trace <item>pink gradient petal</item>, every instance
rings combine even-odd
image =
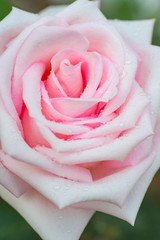
[[[36,63],[31,66],[25,73],[23,77],[23,99],[29,112],[30,117],[31,117],[37,120],[50,128],[55,132],[56,132],[67,135],[79,134],[80,132],[84,132],[89,130],[89,128],[85,126],[69,126],[66,124],[62,124],[47,120],[42,114],[41,109],[41,103],[40,84],[41,78],[44,72],[45,65],[44,67],[44,65],[41,61],[40,63]]]
[[[67,96],[72,97],[79,97],[81,94],[83,90],[83,77],[81,72],[82,64],[83,63],[80,63],[74,66],[71,64],[69,60],[64,60],[61,64],[59,70],[56,74],[58,80],[63,88],[67,94]]]
[[[100,146],[109,141],[113,140],[117,135],[109,135],[108,138],[103,137],[88,139],[90,140],[86,139],[75,140],[72,136],[71,139],[70,139],[65,140],[57,138],[55,135],[50,129],[37,122],[37,126],[38,126],[43,136],[48,142],[51,145],[52,149],[51,148],[52,157],[54,160],[55,152],[60,152],[64,153],[75,152],[84,150],[89,149]]]
[[[107,116],[104,116],[100,117],[97,115],[93,116],[93,115],[86,117],[76,117],[78,118],[71,117],[64,115],[56,110],[51,103],[51,99],[49,97],[43,82],[41,84],[42,106],[42,112],[47,119],[52,120],[60,120],[66,122],[70,124],[77,125],[81,125],[85,124],[93,126],[94,125],[99,126],[96,124],[106,123],[112,120],[116,117],[116,114],[114,113]],[[100,99],[97,99],[95,100],[100,101]],[[85,101],[89,101],[89,99],[88,99]],[[90,98],[90,101],[93,101],[93,99],[91,100]],[[95,103],[96,105],[96,102]]]
[[[61,163],[72,164],[77,164],[89,162],[95,162],[111,160],[117,160],[124,161],[127,156],[132,149],[136,147],[136,145],[140,144],[143,140],[152,135],[153,135],[153,129],[151,123],[150,115],[146,112],[141,118],[138,122],[137,127],[132,129],[128,131],[127,136],[120,137],[114,140],[110,143],[108,144],[104,144],[103,146],[88,150],[79,152],[66,155],[65,154],[55,153],[55,155],[54,159],[59,162]]]
[[[77,182],[55,176],[47,173],[41,170],[27,164],[21,163],[16,164],[15,159],[13,165],[11,161],[6,162],[6,165],[21,178],[26,181],[30,184],[48,199],[58,206],[59,208],[63,208],[74,204],[79,203],[86,201],[104,201],[116,204],[118,206],[123,206],[130,192],[134,187],[135,185],[152,164],[156,154],[152,153],[137,165],[123,169],[111,175],[91,183]],[[21,171],[23,165],[24,172]],[[30,176],[30,178],[27,177]]]
[[[81,51],[88,48],[89,43],[85,37],[84,37],[78,32],[62,26],[61,27],[56,25],[56,23],[54,27],[54,20],[57,20],[53,17],[50,17],[47,22],[44,21],[43,25],[39,23],[39,25],[34,27],[34,29],[24,41],[20,48],[18,52],[15,66],[14,71],[14,77],[12,85],[13,85],[12,94],[14,100],[15,98],[15,102],[17,109],[21,108],[21,94],[20,90],[21,86],[21,78],[25,71],[29,66],[35,62],[43,60],[46,64],[50,61],[53,55],[54,55],[59,51],[64,48],[70,48],[77,49]]]
[[[13,7],[12,10],[7,17],[6,17],[1,21],[0,22],[0,55],[2,54],[5,49],[6,45],[14,38],[18,36],[21,31],[29,25],[34,23],[39,17],[38,15],[27,12]]]
[[[154,139],[154,145],[152,149],[153,152],[155,149],[155,157],[149,168],[145,171],[144,172],[139,179],[126,195],[125,194],[126,197],[123,202],[122,205],[118,206],[113,203],[113,201],[106,201],[108,202],[102,201],[104,202],[100,201],[87,202],[79,204],[79,207],[84,207],[88,209],[93,209],[99,211],[104,212],[123,219],[127,221],[133,225],[138,211],[141,203],[149,185],[160,166],[160,157],[159,159],[160,154],[159,150],[160,138],[159,123],[158,123],[155,130],[156,134],[155,138]],[[123,195],[122,193],[124,189],[124,187],[123,188],[123,189],[119,196],[117,196],[117,199]],[[130,182],[132,178],[130,176],[127,181]],[[136,167],[141,165],[142,163],[139,163]],[[129,169],[133,168],[134,170],[134,167],[130,167],[132,168],[127,168]],[[142,161],[144,163],[146,159]],[[151,154],[148,156],[151,157]],[[119,180],[120,179],[118,179],[117,184]],[[125,182],[124,184],[123,186],[125,186]]]
[[[123,69],[123,66],[125,62],[125,47],[124,42],[117,30],[110,24],[106,22],[107,23],[103,23],[99,21],[99,22],[76,24],[71,27],[71,29],[77,30],[87,38],[90,44],[89,47],[89,51],[93,52],[97,52],[109,58],[113,63],[116,67],[119,73],[121,73]]]
[[[23,113],[22,122],[23,129],[24,133],[24,138],[27,143],[28,144],[32,147],[35,147],[37,145],[43,146],[50,147],[49,143],[47,142],[41,133],[38,127],[37,126],[35,119],[31,118],[28,113],[28,111],[26,108]]]
[[[106,109],[105,110],[105,114],[109,114],[118,109],[126,100],[131,90],[133,83],[133,82],[135,79],[137,68],[137,58],[133,51],[126,47],[125,50],[125,62],[123,66],[123,71],[120,76],[119,84],[117,86],[118,91],[117,92],[116,96],[109,102]]]
[[[107,134],[119,131],[122,131],[127,130],[133,128],[136,124],[137,121],[143,112],[145,108],[149,105],[150,101],[149,100],[137,83],[134,83],[131,91],[124,105],[122,105],[118,112],[116,117],[111,121],[106,124],[99,127],[90,131],[87,133],[81,135],[82,138],[89,138],[93,137],[104,136]],[[105,117],[108,104],[100,114],[100,117]]]
[[[45,176],[46,175],[53,176],[57,175],[59,177],[66,178],[70,180],[81,182],[85,182],[89,183],[92,182],[92,178],[91,174],[89,170],[79,166],[75,166],[61,165],[55,162],[53,159],[51,161],[50,155],[46,149],[42,147],[38,147],[36,148],[35,148],[37,152],[39,152],[39,148],[42,156],[46,157],[48,160],[49,158],[52,163],[52,169],[54,169],[54,174],[50,173],[47,171],[41,170],[40,168],[36,167],[33,166],[27,163],[22,162],[15,159],[11,157],[6,155],[2,160],[5,167],[14,173],[17,173],[19,177],[23,179],[20,173],[21,171],[23,175],[23,171],[20,170],[26,168],[29,172],[32,168],[38,170],[36,171]],[[27,183],[31,183],[29,179],[28,179]],[[38,178],[37,180],[37,184],[39,182]],[[30,180],[32,178],[31,176]]]
[[[106,98],[109,100],[113,98],[116,95],[117,91],[117,87],[116,87],[119,82],[119,75],[115,67],[111,61],[108,58],[104,57],[103,58],[103,74],[98,88],[95,95],[95,98],[99,97]]]
[[[105,23],[107,22],[106,18],[104,16],[101,12],[97,7],[95,3],[96,2],[91,2],[87,0],[77,0],[72,4],[65,8],[56,15],[56,16],[64,18],[69,24],[84,23],[82,22],[86,23],[96,21],[101,21]]]
[[[14,92],[13,88],[14,88],[11,84],[11,78],[12,80],[12,85],[14,81],[13,74],[15,64],[15,60],[18,52],[21,46],[26,39],[32,31],[35,28],[43,24],[51,23],[56,22],[56,19],[52,17],[45,17],[47,18],[42,18],[34,23],[25,28],[15,39],[12,43],[12,47],[7,48],[5,52],[0,56],[0,61],[1,69],[3,69],[3,71],[1,71],[0,79],[0,83],[1,87],[0,90],[0,94],[2,99],[5,104],[5,106],[8,111],[16,121],[19,126],[21,129],[21,125],[18,116],[21,112],[22,102],[22,98],[21,83],[21,79],[19,79],[18,84],[15,86],[17,91],[15,95],[14,94],[14,99],[11,96],[11,87]],[[21,10],[16,10],[16,13],[21,15],[22,14],[17,12]],[[6,62],[8,67],[6,69]],[[16,105],[16,110],[15,108]]]
[[[20,178],[6,168],[3,164],[4,160],[7,156],[0,150],[0,184],[3,186],[14,195],[17,197],[19,197],[31,188],[29,185]]]
[[[82,78],[85,77],[87,70],[87,64],[82,51],[82,53],[76,50],[72,49],[64,49],[55,55],[54,55],[51,61],[51,65],[52,67],[50,75],[45,84],[50,97],[55,97],[68,96],[72,97],[72,93],[74,97],[79,97],[83,89],[85,83],[85,79]],[[70,91],[73,87],[74,92]]]
[[[73,177],[72,171],[73,171],[70,167],[64,166],[64,168],[59,164],[53,161],[34,149],[29,147],[29,146],[24,140],[18,128],[16,123],[6,111],[3,106],[1,102],[0,103],[0,108],[1,116],[0,121],[1,143],[4,154],[5,152],[8,156],[5,159],[5,163],[9,158],[8,163],[8,164],[12,163],[10,159],[11,157],[14,158],[18,165],[22,164],[23,162],[28,164],[30,165],[34,165],[38,169],[40,168],[45,170],[50,173],[57,174],[65,178],[67,173],[68,175],[68,170],[70,170],[69,175]],[[83,174],[83,179],[90,179],[85,181],[89,181],[91,180],[91,176],[88,170],[84,169]],[[76,179],[79,179],[82,175],[78,176],[76,174]]]
[[[94,96],[97,89],[100,83],[103,71],[103,64],[101,55],[96,52],[88,52],[90,53],[86,53],[85,57],[87,61],[88,65],[88,78],[85,89],[84,90],[80,97],[81,98],[90,98]]]
[[[82,117],[88,116],[92,114],[94,114],[95,111],[97,106],[96,106],[97,104],[100,100],[103,101],[103,99],[90,99],[72,98],[53,98],[51,101],[51,103],[54,109],[61,113],[61,114],[74,118],[74,117],[78,117],[82,115]]]

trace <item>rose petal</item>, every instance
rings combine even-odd
[[[87,183],[71,181],[67,179],[60,178],[56,176],[49,174],[33,166],[29,166],[28,164],[20,163],[17,164],[15,160],[12,160],[14,164],[13,165],[10,161],[6,162],[6,166],[36,189],[44,196],[61,208],[86,201],[96,201],[96,200],[109,202],[122,207],[130,192],[134,187],[135,185],[151,165],[153,162],[155,155],[156,154],[152,153],[150,155],[134,167],[132,166],[121,170],[111,175],[91,183]],[[23,165],[24,172],[21,171]]]
[[[24,138],[27,143],[32,147],[35,147],[37,145],[43,146],[50,147],[49,143],[47,142],[41,133],[36,123],[36,120],[30,117],[27,109],[25,109],[23,113],[22,119],[22,123],[24,134]]]
[[[78,94],[77,98],[81,93],[85,84],[85,80],[86,76],[88,69],[88,65],[84,56],[83,57],[84,51],[80,52],[74,49],[70,49],[66,48],[54,55],[51,61],[51,72],[48,78],[45,82],[45,85],[49,95],[51,98],[56,97],[67,97],[68,94],[67,94],[66,90],[72,93],[71,89],[70,88],[77,92]],[[58,78],[57,73],[62,63],[63,63],[63,67],[67,64],[68,66],[68,63],[74,65],[74,73],[75,77],[71,77],[73,73],[70,68],[70,74],[68,73],[64,74],[64,71],[66,68],[60,74],[64,76],[62,77],[61,75],[60,79]],[[77,69],[78,66],[79,70],[80,71],[76,71]],[[76,93],[74,93],[73,98],[75,94]],[[71,86],[73,85],[74,87]]]
[[[66,19],[69,24],[74,24],[78,23],[87,22],[98,21],[107,22],[106,18],[104,16],[101,12],[97,7],[95,3],[85,0],[80,0],[76,1],[67,7],[65,8],[56,15],[57,16],[61,17]]]
[[[108,21],[116,27],[116,28],[124,38],[124,39],[128,41],[131,45],[136,43],[144,45],[145,44],[150,44],[152,40],[152,36],[154,24],[154,20],[152,19],[150,20],[140,20],[130,21],[114,20],[110,20]]]
[[[119,75],[113,63],[107,58],[103,56],[102,58],[103,60],[103,72],[101,80],[98,88],[95,94],[95,98],[99,97],[106,98],[109,100],[111,99],[116,95],[117,91],[117,85],[119,82]]]
[[[41,109],[41,102],[40,87],[40,83],[42,76],[44,72],[44,65],[41,61],[40,63],[36,63],[31,66],[25,73],[23,76],[23,99],[27,108],[29,112],[30,117],[31,117],[39,121],[50,128],[55,132],[56,132],[68,135],[77,134],[80,132],[84,132],[88,130],[89,130],[89,128],[85,126],[69,126],[66,124],[62,124],[47,120],[42,114]]]
[[[133,225],[138,211],[141,203],[149,185],[153,178],[153,177],[159,168],[160,166],[160,161],[159,154],[160,156],[159,149],[159,143],[160,145],[159,138],[160,133],[159,130],[159,124],[158,124],[155,132],[156,132],[155,148],[156,152],[157,150],[156,157],[151,165],[147,170],[141,177],[137,182],[130,192],[129,192],[127,197],[121,207],[115,205],[115,204],[108,202],[104,202],[97,201],[91,202],[87,202],[79,204],[79,207],[85,207],[88,209],[92,209],[104,212],[123,219],[127,221]],[[122,195],[123,189],[119,196],[123,196]],[[129,178],[130,182],[131,178]]]
[[[14,195],[17,197],[20,197],[25,192],[29,190],[30,186],[20,178],[6,168],[3,164],[5,156],[5,155],[1,150],[0,153],[0,184],[3,186]]]
[[[138,51],[142,60],[139,69],[138,68],[137,80],[140,85],[144,90],[151,102],[150,109],[150,113],[152,117],[152,122],[154,128],[158,115],[159,117],[160,101],[160,93],[159,95],[160,89],[160,70],[159,66],[160,60],[160,51],[159,47],[153,46],[144,46],[141,49],[137,47],[137,51]]]
[[[66,154],[59,153],[55,153],[54,155],[54,159],[59,162],[61,163],[72,164],[77,164],[89,162],[95,162],[109,160],[117,160],[124,161],[124,160],[128,154],[132,149],[146,138],[152,135],[153,133],[153,129],[151,124],[150,115],[147,113],[145,113],[138,122],[137,127],[128,131],[127,136],[117,138],[110,143],[108,144],[104,144],[103,146],[88,150],[66,155]]]
[[[75,166],[61,165],[55,162],[53,159],[51,161],[50,155],[46,149],[42,147],[40,147],[35,148],[38,152],[42,153],[41,155],[49,159],[52,163],[52,167],[51,171],[55,174],[54,175],[46,171],[40,170],[39,168],[35,167],[32,166],[26,163],[17,161],[17,160],[6,155],[3,159],[3,163],[6,168],[12,171],[12,169],[14,173],[18,173],[17,177],[18,176],[20,176],[23,171],[19,170],[22,169],[26,168],[27,171],[30,171],[33,167],[33,169],[36,168],[39,173],[45,176],[45,175],[54,176],[56,175],[62,177],[78,182],[85,182],[89,183],[92,182],[92,178],[91,174],[89,170],[79,166]],[[28,180],[27,180],[28,184],[30,182],[31,184],[30,180]],[[38,178],[37,180],[37,184],[39,182]],[[35,174],[35,178],[36,180],[36,176]],[[23,180],[22,176],[21,177]]]
[[[55,5],[53,6],[49,6],[39,12],[39,15],[42,16],[53,16],[60,12],[61,11],[68,6],[66,5]]]
[[[24,195],[18,199],[9,193],[2,187],[0,185],[0,193],[1,197],[17,210],[27,221],[42,238],[43,239],[53,240],[53,238],[57,240],[65,239],[66,240],[71,240],[69,239],[75,240],[79,239],[80,235],[87,224],[89,220],[93,214],[94,210],[86,210],[70,208],[67,208],[63,210],[59,210],[54,204],[49,201],[36,191],[32,190]]]
[[[0,54],[2,54],[5,49],[8,42],[16,37],[24,28],[33,23],[38,19],[38,15],[27,12],[13,7],[12,10],[7,17],[4,18],[0,23]]]
[[[110,24],[106,22],[105,24],[100,22],[90,22],[92,23],[87,23],[75,24],[70,28],[78,31],[85,36],[88,40],[90,44],[89,47],[89,51],[93,52],[97,52],[107,57],[115,64],[118,71],[120,73],[122,72],[125,59],[125,46],[123,40],[117,30]]]
[[[5,153],[9,155],[6,159],[10,156],[19,161],[19,165],[23,162],[27,163],[31,165],[35,165],[36,167],[41,168],[51,173],[52,173],[65,177],[68,172],[66,169],[66,167],[62,168],[61,165],[53,161],[45,156],[45,155],[41,154],[28,146],[24,140],[18,128],[16,123],[8,114],[4,108],[1,102],[0,103],[0,108],[1,116],[0,121],[1,143],[4,154]],[[88,170],[84,169],[83,174],[83,179],[86,179],[86,181],[90,181],[91,179],[90,173]],[[71,173],[73,171],[69,166],[68,168],[71,172],[69,172],[69,176],[74,176]],[[76,175],[76,180],[77,178],[78,180],[81,175],[78,178]]]
[[[99,127],[79,136],[79,138],[89,138],[93,137],[104,136],[111,133],[116,132],[127,130],[133,128],[136,124],[137,121],[143,112],[145,108],[149,105],[150,101],[149,100],[137,83],[133,83],[132,90],[126,102],[121,108],[117,114],[117,116],[111,121],[106,124],[102,125]],[[104,110],[105,111],[101,111],[100,116],[100,118],[106,116],[105,107]],[[108,104],[106,108],[107,109]]]
[[[84,150],[89,149],[100,146],[107,142],[108,139],[107,138],[103,137],[96,138],[90,139],[84,139],[80,140],[68,139],[68,141],[66,140],[60,139],[54,135],[54,133],[48,128],[39,123],[37,123],[37,125],[43,136],[48,142],[51,146],[53,150],[51,150],[53,158],[54,160],[54,152],[66,152],[64,153],[80,151]],[[115,137],[109,136],[108,135],[108,138],[110,137],[111,140]]]

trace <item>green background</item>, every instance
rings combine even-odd
[[[137,217],[134,228],[127,223],[114,217],[101,213],[96,213],[86,228],[80,240],[159,240],[160,238],[160,172],[158,172],[155,177],[144,199]],[[155,18],[156,22],[153,39],[153,44],[160,45],[160,1],[158,0],[102,0],[102,4],[101,8],[103,13],[109,18],[113,18],[130,20]],[[32,229],[18,213],[2,200],[0,200],[0,240],[39,240],[41,239]],[[14,5],[23,9],[34,12],[37,12],[52,2],[50,1],[44,0],[20,0],[22,1],[14,0],[0,0],[0,20],[4,18],[8,14],[11,9],[11,6]],[[52,0],[54,4],[60,3],[65,3],[65,1],[56,1]],[[68,3],[73,1],[66,1]]]

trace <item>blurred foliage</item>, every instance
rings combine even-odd
[[[160,172],[158,172],[148,191],[138,214],[134,228],[127,223],[114,217],[101,213],[96,213],[88,225],[81,237],[81,240],[152,240],[156,240],[160,239],[160,195],[159,186]],[[156,24],[154,32],[153,43],[160,46],[160,1],[158,0],[102,0],[101,10],[109,18],[113,19],[114,18],[126,20],[146,19],[155,18],[156,20]],[[27,239],[36,240],[40,240],[40,238],[25,221],[21,216],[6,203],[1,200],[0,203],[0,240],[29,240]],[[73,2],[70,0],[35,0],[40,3],[36,8],[34,0],[11,0],[7,2],[6,0],[0,0],[0,20],[4,18],[11,10],[11,3],[18,7],[35,12],[40,10],[43,7],[50,3],[55,4],[68,2]],[[34,3],[34,10],[33,7],[33,1]]]
[[[11,5],[6,1],[4,0],[0,0],[0,20],[1,20],[9,13],[11,9]]]

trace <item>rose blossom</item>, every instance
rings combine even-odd
[[[0,81],[0,140],[1,144],[0,157],[0,195],[22,215],[40,235],[44,239],[77,240],[95,210],[104,212],[119,217],[133,224],[141,202],[149,184],[160,165],[159,152],[159,142],[160,128],[159,124],[160,86],[160,48],[150,45],[153,25],[153,20],[139,21],[108,21],[94,4],[86,0],[79,0],[61,11],[54,9],[52,17],[52,9],[45,10],[42,15],[33,14],[14,8],[10,14],[0,23],[0,64],[1,68]]]

